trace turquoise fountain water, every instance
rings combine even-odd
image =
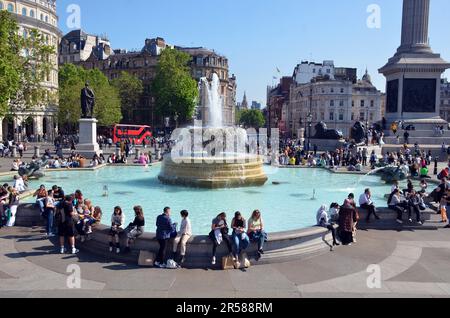
[[[102,207],[104,214],[103,223],[108,225],[114,206],[119,205],[125,210],[127,224],[133,220],[133,205],[142,205],[146,216],[146,231],[155,231],[155,219],[165,206],[171,206],[173,213],[173,219],[179,223],[179,212],[183,209],[189,210],[195,234],[209,234],[211,219],[224,210],[231,217],[235,211],[241,211],[247,219],[254,209],[260,209],[263,215],[268,232],[277,232],[298,229],[315,225],[316,210],[323,204],[330,205],[333,201],[342,204],[348,193],[353,192],[358,196],[365,188],[370,187],[373,191],[375,202],[380,206],[386,206],[384,197],[390,190],[390,186],[383,184],[378,176],[367,176],[363,178],[353,175],[337,175],[321,169],[279,169],[267,166],[265,170],[269,178],[265,186],[259,187],[220,189],[213,190],[167,186],[160,183],[157,177],[160,170],[160,166],[148,167],[109,167],[93,172],[80,171],[50,172],[41,180],[31,182],[31,188],[38,188],[41,183],[49,187],[55,184],[61,185],[67,194],[80,188],[86,198],[91,199],[95,205]],[[109,196],[104,196],[106,191]]]

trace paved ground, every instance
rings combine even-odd
[[[358,243],[350,247],[341,247],[332,252],[308,259],[279,264],[255,266],[245,271],[181,270],[164,270],[143,268],[111,262],[82,253],[77,256],[55,254],[53,244],[42,237],[41,229],[0,229],[0,297],[78,297],[187,297],[191,298],[204,297],[232,298],[237,297],[251,298],[278,297],[450,297],[450,230],[405,232],[381,231],[359,232]],[[68,289],[77,282],[73,278],[73,266],[81,271],[81,289]],[[379,285],[376,276],[379,270],[381,277]],[[368,273],[368,267],[373,264],[380,266],[372,268]],[[367,284],[368,280],[371,287],[380,287],[371,289]]]

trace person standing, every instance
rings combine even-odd
[[[71,253],[76,255],[79,251],[75,248],[75,222],[74,218],[77,214],[77,213],[73,205],[73,200],[72,196],[66,196],[62,204],[61,209],[61,213],[59,223],[59,230],[58,230],[60,241],[60,253],[62,254],[66,253],[65,244],[66,237],[71,248]]]
[[[18,191],[14,188],[9,186],[8,190],[9,194],[8,199],[8,204],[10,212],[10,217],[7,223],[7,227],[13,227],[15,224],[17,210],[20,203],[19,200],[19,195]]]
[[[180,212],[182,220],[180,227],[180,231],[174,241],[173,248],[173,257],[171,257],[181,265],[184,263],[186,254],[186,247],[187,243],[192,236],[192,231],[191,222],[189,218],[189,213],[186,209]],[[177,260],[177,255],[178,247],[180,247],[180,256]]]
[[[170,207],[165,207],[162,214],[157,217],[156,226],[157,227],[156,234],[156,238],[158,241],[160,247],[154,265],[157,267],[164,268],[166,267],[165,262],[165,253],[168,241],[170,240],[174,231],[174,225],[172,222],[170,217],[171,211]]]
[[[47,237],[53,237],[55,236],[53,227],[55,215],[55,201],[53,197],[53,192],[54,191],[50,190],[47,192],[47,196],[44,200],[44,213],[46,217],[47,221],[46,227]]]
[[[404,136],[404,142],[407,146],[409,143],[409,139],[410,135],[408,131],[405,131]]]
[[[354,224],[358,223],[358,215],[356,210],[354,206],[353,206],[346,200],[344,204],[341,208],[339,212],[339,222],[340,239],[343,245],[351,245],[354,241],[353,234],[354,228]]]

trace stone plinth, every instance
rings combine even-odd
[[[76,148],[77,153],[89,159],[101,153],[100,147],[97,141],[97,125],[98,121],[93,118],[91,119],[80,119],[79,124],[79,143]]]
[[[434,53],[429,45],[428,36],[430,0],[404,0],[403,7],[402,39],[401,44],[396,53],[380,71],[387,78],[386,95],[386,118],[389,123],[396,121],[405,120],[413,121],[420,120],[416,123],[420,129],[426,129],[427,125],[445,123],[439,118],[440,112],[440,84],[441,76],[450,66],[439,54]]]
[[[345,141],[343,140],[338,140],[318,139],[312,139],[310,140],[311,144],[311,149],[309,150],[312,150],[315,144],[317,147],[318,151],[335,151],[335,150],[340,148],[344,146]]]

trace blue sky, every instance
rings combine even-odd
[[[162,37],[170,44],[186,46],[202,46],[213,49],[229,58],[231,73],[235,73],[238,79],[238,97],[240,101],[245,90],[249,99],[260,101],[265,105],[267,85],[272,85],[274,76],[278,76],[276,68],[280,69],[283,75],[291,76],[295,66],[303,60],[334,60],[337,66],[356,67],[360,77],[367,67],[376,86],[384,92],[385,78],[376,71],[393,55],[400,43],[402,0],[316,0],[312,1],[300,0],[143,0],[114,1],[108,0],[58,0],[60,27],[64,33],[69,32],[66,21],[69,15],[66,10],[70,4],[78,4],[81,9],[81,27],[88,33],[109,35],[113,48],[142,49],[145,38]],[[442,54],[445,59],[450,60],[450,38],[449,34],[450,0],[431,0],[430,39],[433,50]],[[372,3],[381,7],[381,29],[368,28],[366,22],[369,15],[367,8]]]

